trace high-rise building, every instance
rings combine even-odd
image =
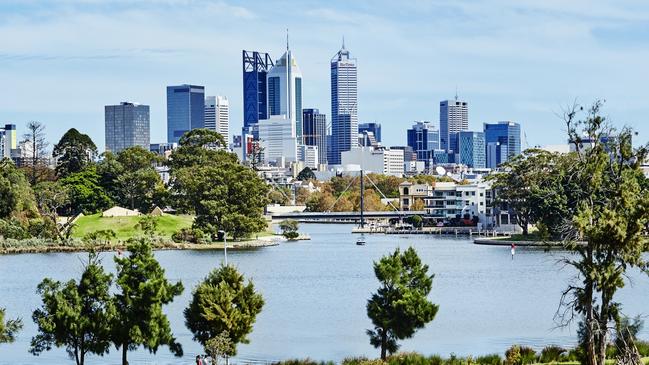
[[[284,115],[294,123],[294,135],[300,142],[302,138],[302,75],[295,58],[294,58],[287,42],[287,49],[280,59],[276,61],[274,67],[269,71],[267,76],[268,96],[268,110],[270,116],[275,116]]]
[[[445,150],[457,152],[457,132],[468,130],[468,103],[464,101],[460,101],[456,95],[455,100],[445,100],[440,102],[440,147]]]
[[[326,123],[326,115],[320,113],[318,109],[303,109],[303,144],[309,146],[318,146],[318,164],[327,164],[327,146]]]
[[[167,86],[167,143],[178,143],[183,134],[193,129],[206,127],[204,120],[205,114],[204,110],[205,104],[204,86],[182,84],[178,86]]]
[[[243,134],[250,133],[250,126],[257,123],[259,120],[268,118],[267,75],[273,64],[270,54],[253,51],[248,51],[242,50],[243,79],[243,96],[244,130]]]
[[[374,173],[398,176],[402,176],[404,172],[404,151],[400,149],[381,148],[377,149],[370,147],[355,147],[350,150],[341,152],[341,164],[347,168],[357,169],[361,169],[368,173]]]
[[[329,164],[336,165],[341,163],[341,152],[350,150],[358,145],[357,86],[357,68],[356,59],[350,58],[350,54],[343,41],[342,47],[332,59],[330,63],[331,75],[331,103],[332,131],[331,144],[327,146],[331,150]]]
[[[424,161],[428,168],[433,162],[434,156],[433,151],[440,148],[440,132],[432,122],[426,121],[420,121],[413,124],[412,128],[407,130],[407,145],[409,146],[415,151],[418,161]]]
[[[521,132],[519,123],[508,121],[503,121],[496,123],[485,123],[484,128],[486,151],[486,167],[491,168],[495,168],[508,160],[521,153]]]
[[[150,117],[149,106],[128,102],[122,102],[118,105],[109,105],[105,106],[105,145],[106,151],[117,153],[129,147],[140,146],[148,151],[150,144]]]
[[[268,119],[260,120],[257,124],[258,128],[259,142],[262,149],[262,160],[268,163],[272,163],[282,167],[288,163],[297,161],[297,141],[294,134],[295,127],[293,121],[282,114],[281,116],[272,116]]]
[[[359,135],[365,132],[372,132],[373,135],[376,140],[376,142],[381,142],[381,124],[379,123],[373,122],[370,122],[366,123],[359,123],[358,128]]]
[[[227,143],[229,140],[229,103],[227,98],[223,96],[206,96],[205,101],[205,128],[211,130],[215,131],[222,135]]]
[[[298,156],[298,161],[304,162],[304,166],[308,167],[313,170],[317,170],[319,165],[319,155],[318,146],[312,145],[307,145],[301,144],[297,146]]]
[[[458,134],[458,149],[457,154],[459,158],[458,162],[472,168],[485,168],[486,163],[485,158],[485,137],[484,132],[466,131],[460,131]]]
[[[0,128],[0,159],[5,158],[12,158],[16,151],[18,147],[17,142],[17,132],[16,125],[12,124],[5,124],[5,126]]]

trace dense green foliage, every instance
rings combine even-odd
[[[290,219],[282,220],[279,224],[280,229],[282,230],[282,234],[285,238],[290,239],[295,239],[299,237],[298,228],[298,221]]]
[[[194,290],[191,302],[184,312],[186,325],[193,334],[194,338],[204,346],[212,339],[216,338],[226,332],[232,343],[231,350],[224,355],[231,356],[236,355],[236,345],[240,343],[248,343],[247,335],[252,331],[253,325],[264,304],[263,296],[255,291],[252,281],[245,282],[245,278],[233,266],[222,266],[212,271]]]
[[[19,170],[15,166],[11,160],[5,158],[0,161],[0,199],[3,203],[0,206],[0,219],[5,219],[10,217],[31,218],[38,216],[36,204],[32,190],[24,174]]]
[[[173,284],[166,279],[164,270],[153,256],[152,248],[150,242],[144,238],[130,240],[128,247],[129,253],[127,257],[115,257],[117,271],[116,282],[118,290],[114,297],[114,303],[116,310],[115,318],[112,324],[112,341],[116,347],[122,349],[122,365],[127,365],[127,352],[141,346],[153,353],[162,345],[167,345],[172,353],[181,357],[183,353],[181,346],[173,336],[169,321],[162,310],[162,306],[169,303],[184,290],[181,281]]]
[[[60,184],[68,191],[68,204],[63,207],[63,212],[69,215],[73,215],[81,213],[88,214],[92,214],[107,209],[112,205],[112,201],[100,184],[100,178],[95,167],[91,166],[80,172],[71,174],[66,177],[59,180]]]
[[[219,148],[224,143],[222,138],[218,133],[200,129],[187,132],[180,140],[180,146],[172,155],[168,163],[171,168],[173,194],[178,207],[196,213],[194,227],[208,233],[215,241],[221,229],[237,239],[262,230],[267,226],[263,216],[263,208],[268,202],[268,187],[253,170],[238,163],[236,156]]]
[[[22,328],[23,324],[21,319],[9,319],[5,320],[6,309],[0,307],[0,344],[5,343],[11,343],[15,341],[16,335]]]
[[[73,127],[65,133],[54,147],[52,155],[57,162],[55,171],[58,177],[65,177],[70,174],[80,172],[92,163],[97,154],[97,147],[89,136],[81,133]]]
[[[397,248],[392,254],[382,257],[379,261],[374,263],[374,272],[381,285],[368,301],[367,306],[367,313],[375,328],[367,331],[372,345],[381,349],[381,359],[386,359],[387,353],[395,353],[399,346],[396,341],[412,337],[417,329],[423,328],[428,322],[433,320],[438,310],[438,306],[429,301],[427,297],[432,288],[433,275],[428,274],[428,265],[423,265],[414,248],[410,247],[402,253]]]
[[[43,304],[41,308],[35,310],[32,317],[38,328],[38,333],[31,341],[31,353],[37,355],[54,347],[65,347],[70,357],[75,359],[77,365],[84,365],[86,353],[101,355],[108,353],[110,345],[111,322],[115,314],[115,309],[111,300],[109,291],[112,279],[111,275],[104,272],[100,262],[95,254],[90,254],[89,259],[79,282],[73,280],[63,283],[47,278],[38,285],[38,292],[41,296]]]

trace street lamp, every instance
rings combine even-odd
[[[224,245],[224,258],[225,266],[228,266],[227,255],[227,241],[226,232],[223,230],[219,230],[218,233],[223,235]]]

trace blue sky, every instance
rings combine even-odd
[[[104,140],[103,106],[127,100],[151,105],[151,142],[164,142],[166,134],[165,86],[184,83],[205,85],[207,95],[225,94],[231,101],[231,133],[240,129],[242,116],[241,49],[262,50],[278,59],[285,47],[285,29],[289,27],[291,47],[303,73],[303,106],[330,113],[329,60],[340,47],[342,36],[359,65],[359,120],[382,122],[384,145],[405,145],[405,130],[416,120],[439,120],[439,101],[454,96],[457,87],[461,99],[468,100],[470,129],[481,130],[482,123],[503,120],[520,121],[530,146],[562,143],[566,139],[563,124],[556,114],[575,100],[587,104],[598,98],[606,99],[605,112],[617,127],[628,125],[640,132],[636,142],[645,143],[649,138],[649,3],[644,1],[520,0],[480,1],[446,0],[432,1],[233,1],[185,0],[0,0],[0,123],[15,122],[21,133],[29,119],[46,123],[49,140],[55,143],[68,128],[74,127],[91,136],[103,152]]]

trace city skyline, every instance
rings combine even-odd
[[[587,105],[597,98],[608,99],[604,109],[618,127],[629,125],[638,130],[637,144],[646,141],[649,129],[643,118],[649,111],[645,87],[649,77],[640,71],[647,58],[647,31],[641,25],[649,16],[649,8],[622,4],[614,7],[602,2],[589,6],[579,2],[569,5],[498,2],[499,16],[485,3],[474,4],[437,2],[402,5],[397,13],[394,5],[377,6],[334,3],[323,8],[297,4],[296,15],[304,9],[304,19],[290,14],[280,20],[276,15],[287,12],[285,7],[257,2],[246,3],[245,7],[222,2],[137,2],[133,4],[65,1],[58,4],[10,1],[0,4],[0,34],[4,42],[0,62],[0,75],[9,87],[0,100],[0,123],[16,124],[21,135],[28,120],[38,120],[47,125],[48,140],[55,142],[70,127],[82,128],[103,149],[103,106],[115,100],[131,100],[151,106],[151,142],[164,142],[166,126],[165,86],[186,83],[204,85],[210,93],[227,96],[231,103],[230,132],[237,135],[243,119],[240,62],[242,48],[268,51],[275,60],[283,53],[285,28],[289,27],[292,45],[305,78],[303,108],[317,108],[330,115],[329,60],[339,47],[342,36],[359,62],[359,121],[376,120],[384,128],[384,145],[405,145],[405,131],[414,120],[439,120],[437,106],[440,100],[451,99],[457,87],[460,97],[471,105],[469,130],[481,130],[482,124],[505,120],[518,120],[527,139],[525,146],[565,143],[564,125],[555,114],[575,100]],[[197,28],[174,35],[165,29],[163,20],[171,14],[192,16]],[[422,67],[390,67],[396,63],[395,55],[405,59],[419,55],[435,72],[423,72]],[[444,14],[415,32],[427,16],[434,13]],[[67,35],[79,28],[87,29],[66,46]],[[487,16],[472,24],[482,12],[494,15],[490,21]],[[187,35],[192,34],[198,38],[188,42]]]

